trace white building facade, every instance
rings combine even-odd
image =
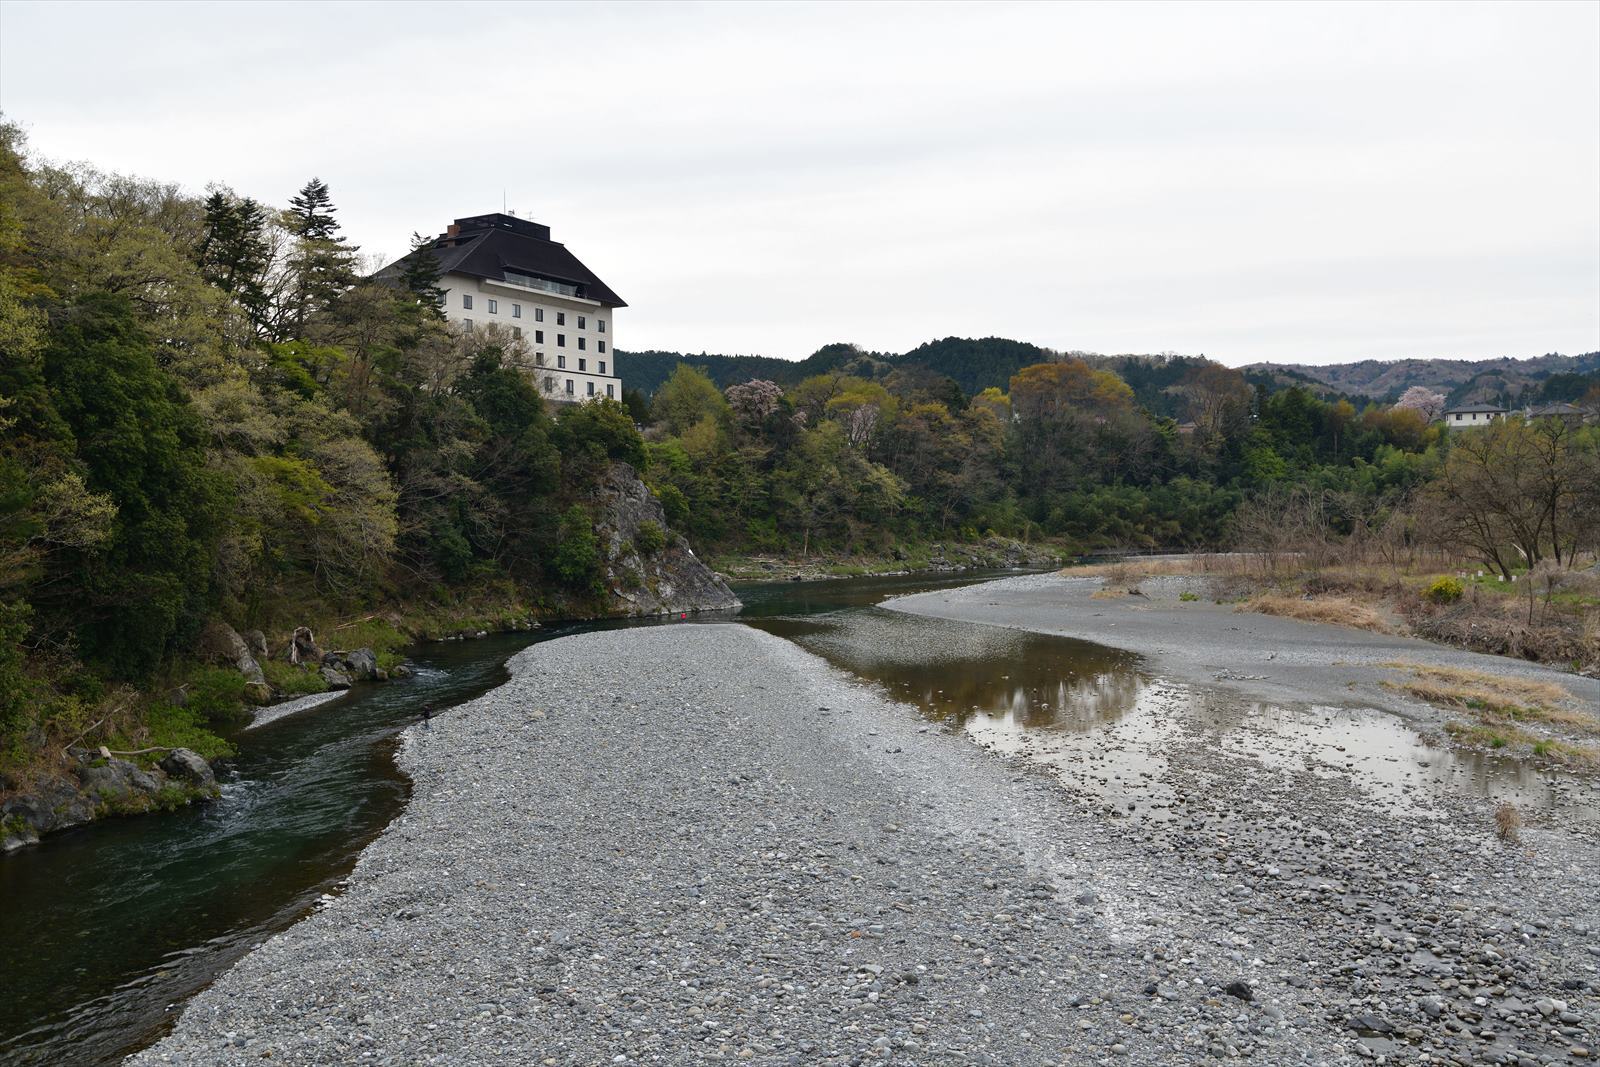
[[[1505,408],[1489,404],[1471,404],[1447,409],[1442,416],[1444,423],[1452,429],[1475,428],[1484,427],[1505,416],[1507,412]]]
[[[614,361],[615,311],[627,305],[561,244],[550,240],[549,228],[508,214],[495,214],[458,219],[428,247],[439,266],[437,286],[445,292],[443,310],[446,319],[466,330],[498,326],[520,341],[525,353],[522,366],[546,398],[562,402],[579,402],[597,398],[621,399],[622,383]],[[411,256],[379,271],[379,280],[397,280]]]

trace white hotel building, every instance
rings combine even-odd
[[[526,368],[545,397],[559,401],[581,401],[597,397],[621,398],[622,386],[614,365],[614,310],[627,305],[562,244],[551,240],[549,227],[506,214],[496,213],[458,219],[430,245],[440,271],[437,286],[445,291],[444,312],[447,320],[469,329],[491,324],[502,326],[524,342],[529,354]],[[397,280],[409,256],[377,272],[380,280]]]

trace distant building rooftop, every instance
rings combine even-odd
[[[1507,409],[1497,405],[1480,403],[1455,406],[1447,408],[1444,414],[1448,415],[1458,413],[1482,413],[1505,414]]]
[[[429,246],[438,263],[440,276],[454,274],[497,281],[510,280],[537,288],[544,287],[614,308],[628,305],[561,243],[551,240],[549,227],[502,212],[459,218]],[[386,280],[402,273],[404,264],[418,253],[414,252],[378,272],[377,278]]]

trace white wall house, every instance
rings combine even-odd
[[[1505,417],[1507,410],[1496,405],[1484,404],[1471,404],[1447,409],[1443,414],[1443,423],[1453,429],[1462,428],[1474,428],[1487,426],[1495,420]]]
[[[495,324],[511,332],[527,349],[525,369],[546,398],[559,401],[581,401],[598,397],[621,398],[622,384],[614,363],[614,311],[627,305],[562,244],[551,240],[549,227],[506,214],[496,213],[458,219],[428,247],[439,265],[438,287],[445,291],[444,312],[447,320],[469,330]],[[377,273],[379,280],[397,280],[415,252]]]

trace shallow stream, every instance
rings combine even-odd
[[[346,877],[360,851],[402,809],[409,788],[392,761],[395,735],[424,711],[462,703],[505,680],[504,660],[529,644],[597,627],[592,625],[421,646],[413,653],[414,679],[358,689],[337,701],[270,723],[240,737],[241,755],[224,769],[222,800],[169,815],[110,820],[46,839],[42,844],[0,859],[0,1064],[111,1064],[164,1034],[182,1003],[250,948],[302,916]],[[1512,760],[1456,753],[1425,741],[1392,715],[1335,708],[1283,709],[1190,689],[1150,675],[1136,655],[1081,641],[903,615],[875,606],[889,596],[983,580],[991,574],[936,578],[910,576],[741,586],[742,621],[789,639],[998,752],[1035,760],[1090,804],[1162,819],[1176,786],[1163,752],[1175,744],[1204,744],[1246,753],[1268,765],[1349,777],[1377,801],[1430,817],[1439,798],[1459,794],[1507,797],[1532,812],[1572,807],[1573,787]]]

